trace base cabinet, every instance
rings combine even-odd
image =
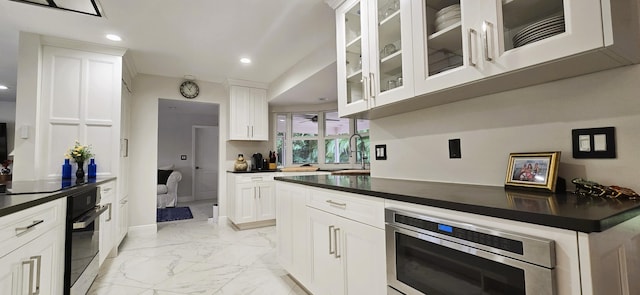
[[[311,257],[311,269],[309,287],[314,294],[386,294],[386,267],[384,237],[384,230],[338,216],[313,208],[308,208]]]
[[[244,176],[228,175],[228,187],[227,185],[229,208],[228,217],[232,223],[241,228],[245,228],[252,227],[260,222],[266,225],[269,223],[272,225],[276,218],[275,183],[273,179],[273,175],[266,175],[254,174],[251,176]]]
[[[62,272],[59,266],[64,264],[62,257],[59,253],[63,250],[61,248],[64,243],[63,238],[63,232],[54,230],[47,233],[32,241],[26,245],[5,256],[0,259],[0,294],[61,294],[62,290]]]
[[[384,203],[366,197],[349,199],[352,194],[345,194],[277,181],[276,185],[278,260],[282,267],[306,288],[314,294],[386,294],[386,279],[385,236],[384,231],[378,224],[372,216],[383,218]],[[317,208],[331,202],[331,208]]]
[[[100,199],[100,205],[110,207],[107,211],[100,216],[99,231],[99,264],[102,265],[113,249],[116,242],[116,230],[115,225],[116,221],[114,211],[118,205],[115,202],[115,182],[111,181],[99,187]]]
[[[63,294],[65,232],[64,219],[66,199],[60,199],[15,213],[0,218],[0,263],[0,294],[14,295],[23,294]]]
[[[277,182],[276,185],[276,221],[277,239],[278,250],[277,254],[280,265],[284,268],[303,285],[308,285],[309,275],[309,239],[307,225],[306,188],[299,186]]]

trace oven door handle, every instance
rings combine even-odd
[[[83,215],[77,219],[73,222],[73,229],[83,229],[90,225],[91,223],[103,213],[110,209],[110,206],[105,205],[103,206],[96,206],[95,209]]]

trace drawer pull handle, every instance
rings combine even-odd
[[[347,204],[345,203],[340,203],[330,200],[325,201],[331,205],[336,206],[337,206],[341,207],[346,208]]]
[[[40,255],[36,256],[34,256],[30,257],[31,260],[35,259],[37,263],[36,276],[36,280],[35,292],[32,294],[36,295],[40,294],[40,290],[41,272],[41,260],[42,256]]]
[[[27,225],[29,226],[15,228],[16,236],[20,236],[26,233],[35,228],[35,226],[44,222],[44,220],[36,220],[31,223],[33,224]]]
[[[335,254],[334,254],[336,259],[338,259],[342,256],[341,255],[338,251],[339,244],[338,239],[340,228],[335,228],[334,231],[334,244]]]

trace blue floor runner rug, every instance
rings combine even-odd
[[[157,208],[157,222],[175,221],[176,220],[192,219],[193,217],[192,213],[189,207],[175,207],[173,208]]]

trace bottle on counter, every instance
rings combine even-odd
[[[90,163],[88,165],[88,178],[96,178],[97,169],[97,165],[95,163],[95,159],[91,158],[93,159],[90,159]]]
[[[71,179],[72,165],[71,167],[70,160],[65,158],[64,163],[62,166],[62,179]]]

